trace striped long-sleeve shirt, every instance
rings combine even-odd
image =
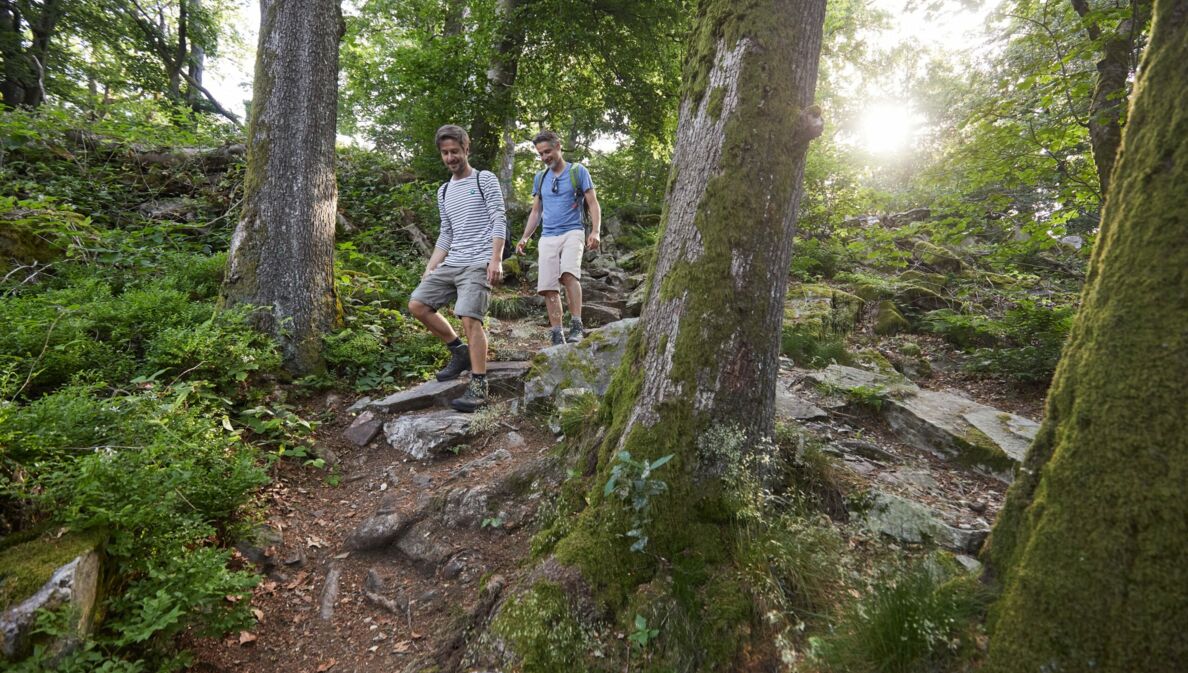
[[[452,179],[438,190],[438,205],[441,218],[440,233],[435,246],[448,253],[441,265],[449,267],[462,267],[486,265],[492,257],[492,243],[495,238],[507,239],[507,229],[503,197],[497,178],[492,172],[474,169],[471,175],[459,180]]]

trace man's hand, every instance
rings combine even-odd
[[[487,278],[489,283],[493,286],[500,283],[503,275],[502,264],[501,260],[493,260],[489,262],[487,269]]]
[[[517,242],[515,250],[517,254],[523,254],[526,246],[529,242],[528,239],[522,238]]]
[[[435,268],[429,267],[427,266],[421,277],[422,281],[435,271]]]
[[[600,243],[600,236],[598,231],[592,231],[587,239],[586,244],[586,248],[589,250],[595,250],[599,249]]]

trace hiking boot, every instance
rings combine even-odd
[[[488,384],[484,376],[482,379],[472,378],[462,396],[451,401],[450,403],[451,407],[460,412],[471,413],[475,411],[486,404],[488,396]]]
[[[455,349],[451,349],[451,357],[445,367],[436,374],[437,381],[446,381],[458,378],[462,373],[471,370],[471,365],[469,355],[469,349],[467,345],[463,344]]]
[[[551,345],[554,346],[566,344],[566,340],[560,328],[558,328],[550,331]]]
[[[564,339],[569,343],[576,343],[582,340],[585,336],[583,326],[580,321],[571,321],[571,326]]]

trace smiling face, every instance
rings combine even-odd
[[[535,144],[536,150],[542,162],[551,169],[556,170],[562,157],[560,147],[548,141],[542,141]]]
[[[469,169],[468,160],[468,153],[457,140],[450,138],[445,138],[440,141],[438,146],[442,160],[445,165],[455,177],[463,177],[467,174]]]

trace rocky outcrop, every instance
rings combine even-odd
[[[544,401],[555,401],[563,390],[577,388],[585,388],[597,395],[604,394],[624,352],[628,338],[638,320],[628,319],[619,321],[593,331],[584,339],[576,344],[565,344],[542,350],[535,359],[525,382],[524,399],[529,404]]]
[[[953,393],[922,389],[899,374],[875,372],[837,365],[831,365],[824,370],[805,373],[807,378],[818,383],[828,391],[880,399],[879,409],[894,430],[904,441],[1007,482],[1012,480],[1014,467],[1021,463],[1039,426],[1029,419],[995,409]]]

